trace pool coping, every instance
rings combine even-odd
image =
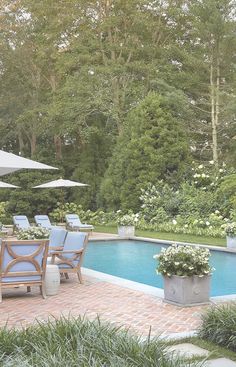
[[[164,298],[164,293],[163,289],[155,287],[123,278],[114,276],[112,275],[86,268],[82,268],[85,275],[91,276],[96,278],[102,281],[104,281],[134,290],[140,291],[147,294],[154,296],[163,300]],[[112,237],[89,238],[89,241],[94,242],[104,241],[127,240],[133,240],[142,241],[161,244],[165,244],[170,245],[174,243],[182,245],[186,245],[197,246],[210,249],[216,251],[218,251],[236,254],[236,249],[221,248],[217,246],[206,245],[202,244],[174,241],[157,239],[142,237],[131,236],[129,237],[120,237],[110,236]],[[230,301],[236,301],[236,294],[231,294],[227,295],[217,296],[210,297],[210,302],[213,304]]]

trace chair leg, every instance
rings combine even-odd
[[[45,284],[41,284],[43,285],[40,285],[40,290],[43,298],[46,299],[47,298],[45,288]]]
[[[66,279],[69,279],[69,277],[68,273],[64,273]]]
[[[27,286],[27,293],[31,292],[31,286]]]
[[[81,269],[79,268],[77,272],[78,279],[81,284],[83,284],[82,273],[81,274]]]
[[[2,290],[0,285],[0,304],[2,301]]]

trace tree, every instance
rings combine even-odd
[[[100,195],[104,197],[105,205],[110,209],[120,208],[137,210],[139,206],[139,197],[141,193],[141,188],[145,188],[150,183],[154,184],[158,180],[163,179],[174,184],[181,180],[181,176],[184,174],[185,166],[189,156],[187,140],[182,122],[172,115],[171,110],[168,106],[168,100],[164,97],[160,96],[155,93],[150,93],[139,105],[129,113],[125,122],[124,131],[116,146],[104,179],[101,185],[101,191]]]
[[[205,106],[203,107],[209,110],[212,132],[212,155],[217,168],[219,164],[219,155],[220,151],[219,140],[219,132],[226,131],[224,124],[226,122],[224,118],[227,104],[231,103],[231,99],[235,97],[232,91],[234,76],[233,66],[235,63],[235,55],[234,50],[236,46],[236,40],[235,33],[236,29],[235,14],[236,4],[235,0],[194,0],[193,4],[190,8],[190,12],[194,18],[192,22],[193,26],[192,38],[192,42],[198,45],[200,44],[202,49],[202,58],[208,71],[209,87],[208,86],[209,93],[208,93],[210,104],[209,108]]]

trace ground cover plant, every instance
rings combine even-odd
[[[93,321],[89,321],[83,318],[73,318],[67,319],[62,317],[58,320],[50,320],[46,323],[39,323],[22,330],[16,329],[7,329],[7,327],[0,329],[0,365],[7,367],[29,367],[33,366],[42,367],[103,367],[165,367],[201,366],[198,364],[185,361],[177,356],[167,353],[166,346],[162,340],[147,338],[145,342],[139,337],[135,336],[131,336],[127,330],[122,330],[118,327],[109,324],[101,323],[99,319]]]
[[[210,341],[221,346],[226,347],[236,352],[236,303],[233,302],[229,304],[214,306],[208,309],[202,316],[202,324],[199,330],[198,337],[202,338]]]

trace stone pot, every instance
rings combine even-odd
[[[164,276],[164,300],[165,302],[181,306],[188,306],[200,304],[204,304],[209,303],[210,291],[210,285],[211,275],[207,275],[202,277],[196,275],[192,276],[180,276],[174,275],[170,277]]]
[[[231,248],[236,249],[236,236],[226,236],[227,244],[227,248]]]
[[[135,226],[118,226],[118,235],[122,237],[131,237],[135,235]]]

